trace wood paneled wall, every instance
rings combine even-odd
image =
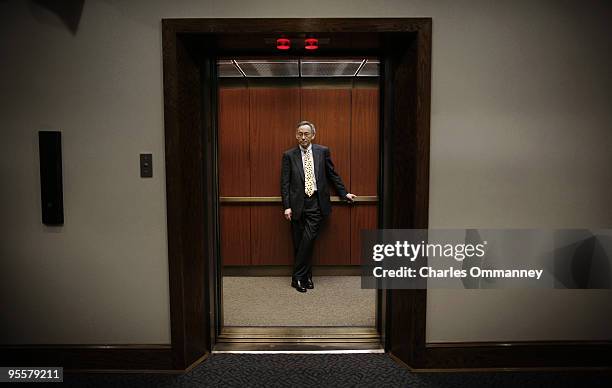
[[[303,119],[313,122],[317,129],[315,143],[330,146],[332,159],[348,190],[359,196],[377,196],[379,164],[379,90],[375,84],[325,87],[301,86],[296,80],[295,84],[264,85],[242,84],[222,85],[219,89],[219,184],[221,197],[265,197],[280,196],[280,169],[283,151],[295,146],[295,124]],[[293,265],[293,258],[290,224],[283,218],[281,203],[265,204],[221,203],[220,215],[221,229],[221,252],[223,265]],[[334,204],[333,212],[323,227],[315,246],[314,265],[358,265],[360,261],[360,230],[377,228],[377,204],[357,204],[352,206]]]

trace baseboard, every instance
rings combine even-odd
[[[178,368],[174,365],[171,345],[2,345],[0,349],[0,366],[62,366],[65,372],[130,372],[153,373],[183,373],[184,369]]]
[[[609,357],[612,352],[612,343],[608,341],[519,341],[502,343],[490,342],[440,343],[428,343],[424,348],[417,352],[416,357],[411,362],[408,354],[401,354],[405,350],[400,348],[390,351],[390,355],[396,362],[414,372],[503,371],[549,371],[612,370],[612,362]]]

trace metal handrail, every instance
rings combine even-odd
[[[223,196],[219,198],[221,203],[281,203],[282,201],[280,196],[260,197]],[[378,196],[357,196],[353,202],[358,203],[376,203],[379,201]],[[346,202],[337,196],[330,197],[331,202]]]

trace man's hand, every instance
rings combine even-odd
[[[288,220],[291,221],[292,212],[291,208],[287,208],[289,209],[285,209],[284,213],[284,217]]]
[[[347,198],[349,202],[353,202],[353,201],[357,196],[351,193],[347,193],[349,194],[346,194],[346,198]]]

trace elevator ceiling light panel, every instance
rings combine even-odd
[[[217,63],[217,72],[220,77],[244,77],[244,76],[231,60],[219,60]]]
[[[219,60],[217,63],[219,77],[297,77],[379,77],[379,61],[372,59],[356,59],[302,58],[304,59],[286,60],[277,59],[255,60]]]
[[[363,67],[360,70],[357,75],[357,76],[368,77],[378,77],[380,73],[380,68],[379,70],[380,62],[377,60],[367,60]]]
[[[301,77],[352,77],[356,75],[359,69],[365,60],[301,60]]]
[[[299,77],[299,60],[235,60],[234,62],[238,69],[243,73],[245,77]]]

